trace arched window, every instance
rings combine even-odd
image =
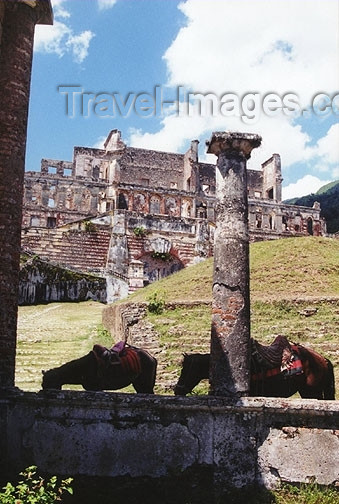
[[[40,225],[40,218],[37,216],[31,216],[30,221],[30,226],[35,227],[41,226]]]
[[[160,197],[156,196],[152,196],[150,200],[150,214],[160,214]]]
[[[120,193],[118,199],[118,209],[121,209],[128,210],[128,197],[126,194],[122,193]]]

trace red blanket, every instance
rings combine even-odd
[[[111,366],[115,366],[117,365],[121,366],[121,371],[127,374],[138,375],[141,371],[141,367],[140,358],[137,350],[125,344],[121,345],[119,344],[115,344],[113,348],[109,349],[101,345],[97,344],[93,346],[93,352],[97,360],[100,367],[106,369]]]
[[[250,375],[253,381],[263,380],[265,378],[269,378],[277,375],[281,373],[285,378],[289,377],[293,375],[302,374],[303,372],[302,362],[299,355],[298,349],[296,345],[291,345],[292,352],[289,353],[288,358],[284,358],[284,354],[282,361],[281,366],[270,369],[264,370],[258,373]]]

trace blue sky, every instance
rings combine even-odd
[[[332,108],[331,101],[339,88],[338,0],[194,0],[53,0],[55,25],[36,28],[26,163],[26,170],[39,170],[41,158],[72,160],[73,146],[100,147],[111,129],[119,128],[127,145],[167,151],[184,152],[192,139],[200,139],[200,159],[215,163],[215,156],[207,155],[204,146],[212,131],[231,130],[255,132],[263,136],[263,145],[253,153],[248,168],[256,168],[276,151],[282,156],[284,198],[315,192],[323,184],[339,178],[339,148],[338,97]],[[322,104],[327,113],[319,115],[308,108],[316,94],[326,95]],[[199,108],[198,93],[209,96],[209,106]],[[67,113],[66,103],[74,105],[74,114]],[[81,109],[82,104],[86,105],[84,113]]]

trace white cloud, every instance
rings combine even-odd
[[[63,4],[65,0],[52,0],[53,13],[55,17],[59,17],[68,18],[70,17],[70,13],[64,8]]]
[[[68,39],[66,43],[66,47],[70,49],[73,54],[75,60],[80,63],[84,61],[88,54],[89,46],[90,42],[94,36],[93,32],[87,30],[77,35],[71,35]]]
[[[93,146],[93,148],[98,149],[102,149],[104,148],[104,144],[106,140],[107,136],[99,136]]]
[[[267,93],[275,93],[282,96],[288,93],[297,94],[301,107],[306,107],[317,92],[333,93],[337,86],[337,64],[339,53],[337,45],[338,27],[338,3],[330,0],[277,0],[270,2],[263,0],[209,0],[187,0],[179,5],[186,18],[186,23],[164,55],[168,71],[168,84],[173,87],[183,86],[188,90],[204,93],[212,92],[219,96],[233,92],[240,98],[251,92],[260,93],[261,100]],[[173,113],[163,118],[159,132],[152,134],[139,131],[131,133],[131,142],[139,146],[180,150],[185,141],[198,137],[202,140],[218,129],[257,132],[263,136],[263,145],[253,153],[252,167],[257,167],[274,152],[280,152],[284,169],[298,162],[309,164],[318,160],[321,151],[327,151],[323,166],[328,166],[337,151],[334,134],[328,135],[316,147],[311,147],[311,138],[293,118],[282,113],[274,117],[267,117],[262,112],[255,123],[247,124],[240,117],[226,117],[222,115],[198,117],[179,117]]]
[[[113,7],[117,0],[98,0],[98,4],[99,10],[106,10],[112,7]]]
[[[313,173],[318,174],[322,173],[334,180],[339,178],[339,122],[330,127],[326,135],[319,139],[315,145],[308,150],[311,155]]]
[[[325,163],[332,164],[338,164],[339,152],[339,123],[335,123],[337,124],[332,125],[328,132],[326,136],[320,139],[317,144],[317,154],[323,159]]]
[[[57,54],[60,58],[66,53],[65,41],[67,41],[70,36],[71,32],[70,28],[63,23],[55,20],[53,26],[39,25],[36,27],[34,43],[34,49],[38,52],[52,53]]]
[[[35,33],[34,44],[35,51],[45,53],[55,54],[61,57],[68,53],[72,54],[74,61],[78,63],[82,63],[88,55],[89,45],[95,34],[88,30],[75,34],[70,23],[70,14],[64,7],[64,0],[53,0],[54,24],[51,26],[41,25],[37,25]]]
[[[322,180],[312,175],[306,175],[300,179],[295,183],[290,184],[287,186],[282,188],[282,197],[284,200],[287,199],[304,196],[312,193],[316,193],[322,186],[332,181],[330,180]]]
[[[164,56],[170,75],[170,83],[174,85],[184,84],[198,91],[230,92],[247,93],[251,91],[284,93],[288,91],[296,92],[309,103],[309,99],[313,94],[323,90],[337,90],[337,75],[336,64],[337,60],[338,4],[330,0],[276,0],[272,2],[261,0],[229,0],[222,2],[215,0],[206,1],[188,0],[179,7],[187,17],[187,25],[180,30],[176,38]]]

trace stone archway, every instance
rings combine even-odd
[[[167,276],[183,268],[185,266],[173,251],[173,244],[169,239],[159,236],[158,237],[146,240],[144,244],[144,251],[141,257],[136,258],[144,263],[144,279],[146,284],[151,283]]]
[[[166,277],[184,268],[183,263],[176,257],[172,255],[168,252],[148,252],[138,259],[143,262],[144,266],[144,283],[148,284]]]

